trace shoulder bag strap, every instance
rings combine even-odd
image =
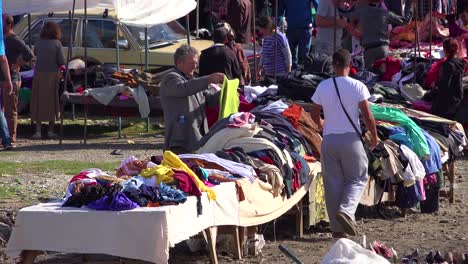
[[[337,93],[340,104],[347,118],[353,127],[355,131],[358,135],[362,143],[366,146],[366,144],[361,134],[354,123],[350,117],[343,104],[335,77],[333,77],[333,81],[335,89]]]

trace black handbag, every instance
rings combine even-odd
[[[380,160],[372,151],[366,143],[363,138],[361,134],[352,120],[346,110],[343,104],[335,77],[333,77],[334,86],[336,90],[340,103],[341,106],[347,118],[351,124],[358,135],[364,147],[368,160],[368,174],[377,177],[382,170],[382,165]]]

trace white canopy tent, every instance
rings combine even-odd
[[[37,13],[48,13],[72,11],[71,16],[72,19],[75,10],[85,10],[85,22],[86,20],[86,9],[99,8],[115,10],[119,23],[145,28],[145,70],[148,70],[148,38],[147,31],[149,27],[169,22],[177,19],[186,15],[197,7],[198,2],[194,0],[90,0],[11,0],[2,0],[3,8],[3,13],[7,13],[11,15],[15,15]],[[85,62],[85,82],[84,87],[87,88],[87,48],[85,44],[84,52]],[[117,43],[116,48],[116,63],[118,69],[120,64],[119,47]],[[70,46],[67,57],[68,62],[72,58],[71,49],[73,39],[70,34]],[[60,129],[60,144],[62,143],[63,133],[63,113],[62,115]],[[121,138],[121,117],[118,118],[119,130],[119,138]],[[87,124],[86,126],[87,112],[85,109],[85,120],[84,133],[86,136]],[[119,42],[118,30],[116,30],[116,43]],[[187,35],[188,44],[190,45],[190,34]],[[69,73],[67,68],[67,75],[65,85],[66,87]],[[147,118],[147,131],[149,126],[149,118]],[[85,23],[84,30],[87,31],[87,23]],[[86,33],[83,41],[87,42]],[[84,136],[84,144],[88,140]],[[187,30],[189,33],[188,22],[187,18]]]
[[[115,10],[118,18],[120,22],[125,24],[142,27],[148,27],[169,22],[184,16],[196,8],[197,4],[195,0],[104,0],[87,0],[86,5],[88,9],[99,7]],[[16,15],[30,13],[43,13],[62,12],[72,10],[74,0],[2,0],[3,4],[3,13],[7,13],[12,15]],[[85,0],[77,0],[75,4],[75,10],[80,10],[85,8]]]

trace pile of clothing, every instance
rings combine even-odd
[[[214,153],[219,157],[252,166],[257,173],[259,179],[264,182],[264,186],[276,196],[285,193],[288,197],[309,181],[310,170],[307,162],[313,162],[320,157],[320,150],[322,139],[318,128],[309,115],[303,108],[296,104],[279,100],[274,101],[268,100],[260,95],[251,102],[256,106],[249,112],[238,112],[217,121],[210,129],[209,133],[200,140],[200,146],[196,153]],[[275,95],[270,94],[266,97],[277,99]]]
[[[256,180],[257,175],[255,170],[251,166],[224,159],[212,154],[188,154],[178,156],[167,150],[162,156],[153,156],[144,160],[139,160],[133,156],[124,160],[116,171],[115,176],[111,176],[98,169],[91,169],[82,171],[71,179],[67,191],[63,204],[64,207],[84,207],[96,210],[109,210],[113,211],[128,210],[140,207],[155,207],[183,203],[187,200],[187,196],[197,196],[197,213],[202,214],[201,196],[202,192],[206,192],[209,199],[216,200],[216,194],[211,187],[223,182],[234,181],[246,178],[252,182]]]
[[[454,161],[463,154],[462,150],[466,145],[466,137],[462,128],[453,126],[453,122],[426,114],[422,116],[419,112],[399,106],[400,110],[394,105],[371,105],[371,110],[377,122],[378,135],[381,141],[374,151],[380,160],[381,170],[372,175],[385,191],[394,193],[388,197],[395,197],[396,205],[402,208],[410,208],[421,202],[421,211],[430,213],[438,210],[438,204],[439,200],[438,191],[444,185],[442,169],[442,164]]]

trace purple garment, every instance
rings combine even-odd
[[[87,205],[88,208],[96,210],[113,211],[117,211],[130,210],[139,207],[136,203],[132,202],[124,193],[120,192],[119,192],[114,196],[105,196],[100,199],[93,202]]]
[[[466,30],[465,30],[458,25],[457,24],[456,22],[449,24],[449,37],[454,38],[458,37],[465,34],[468,34],[468,31]],[[468,49],[468,43],[467,39],[464,40],[466,47],[467,51]]]

